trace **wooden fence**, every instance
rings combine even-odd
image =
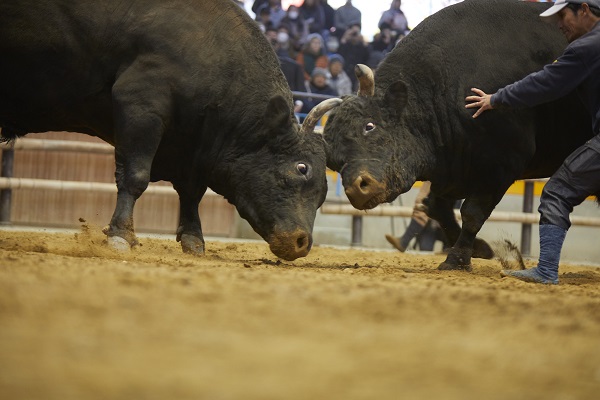
[[[110,221],[116,202],[114,149],[99,139],[85,135],[62,132],[51,132],[40,134],[34,134],[17,140],[9,174],[17,178],[0,178],[2,197],[10,197],[9,221],[2,222],[18,225],[50,226],[65,228],[78,227],[82,218],[92,225],[104,226]],[[137,232],[174,233],[178,225],[179,211],[178,197],[171,184],[166,182],[152,183],[136,204],[134,215],[135,226]],[[203,198],[199,209],[204,235],[229,237],[233,235],[236,215],[235,208],[223,198],[211,192]],[[0,156],[5,176],[8,163],[6,150]],[[0,149],[8,149],[4,144]],[[7,189],[18,187],[19,190]]]

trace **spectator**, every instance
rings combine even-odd
[[[346,30],[351,26],[356,24],[361,25],[362,19],[361,12],[357,8],[352,5],[352,0],[347,0],[346,3],[335,11],[334,18],[335,35],[339,38],[341,38]]]
[[[268,0],[255,0],[251,8],[252,12],[254,12],[256,16],[257,14],[258,16],[258,11],[261,6],[265,4],[268,4]]]
[[[335,54],[329,57],[328,72],[328,85],[337,92],[339,96],[347,95],[352,93],[352,81],[344,70],[344,61],[343,57],[337,54]]]
[[[323,68],[327,68],[328,58],[325,51],[322,37],[318,34],[314,33],[307,36],[307,41],[303,47],[302,51],[298,55],[296,61],[303,66],[305,78],[307,81],[311,79],[312,72],[316,67]]]
[[[405,15],[401,9],[401,0],[392,0],[391,4],[390,9],[384,12],[380,20],[378,25],[380,29],[384,23],[388,24],[391,30],[396,33],[393,35],[400,39],[408,34],[410,30],[408,27],[408,22]]]
[[[257,14],[263,14],[264,10],[268,10],[269,14],[269,20],[272,27],[277,28],[279,27],[282,20],[286,15],[286,12],[282,9],[281,4],[281,0],[268,0],[268,2],[259,6]]]
[[[319,0],[304,0],[304,3],[300,7],[300,12],[304,19],[308,24],[309,33],[317,33],[322,35],[325,29],[325,14],[324,9]]]
[[[285,16],[281,22],[281,26],[287,26],[290,39],[290,56],[295,57],[300,52],[302,47],[306,42],[308,34],[308,25],[301,14],[299,8],[294,5],[290,5]]]
[[[289,27],[285,24],[281,24],[277,30],[277,40],[280,46],[281,54],[285,54],[288,57],[295,59],[296,54],[297,55],[292,47],[292,40],[289,31]]]
[[[324,10],[324,17],[325,15],[324,24],[324,30],[327,31],[327,37],[334,29],[334,23],[335,9],[331,6],[328,4],[328,0],[319,0]]]
[[[327,38],[326,43],[326,50],[328,55],[335,54],[338,52],[339,46],[339,40],[336,36],[332,35],[331,35]]]
[[[305,92],[306,90],[303,70],[301,65],[294,60],[290,58],[286,48],[289,46],[289,38],[284,30],[277,31],[270,30],[265,35],[273,47],[279,59],[281,69],[286,79],[291,90]]]
[[[345,33],[340,42],[340,46],[338,52],[345,60],[345,64],[344,69],[352,81],[352,90],[355,91],[358,89],[358,81],[354,73],[355,64],[367,64],[369,59],[369,51],[363,37],[360,32],[361,27],[357,24],[353,24]]]
[[[375,70],[388,53],[395,47],[395,41],[391,30],[388,24],[384,23],[381,28],[381,32],[375,35],[372,42],[368,44],[369,58],[367,64],[371,69]]]
[[[338,96],[337,92],[327,84],[327,70],[323,68],[316,67],[312,72],[310,81],[306,82],[307,92],[316,94],[334,96]],[[311,98],[307,98],[304,102],[301,112],[306,114],[315,106],[323,101],[323,99]]]
[[[266,27],[264,34],[268,41],[272,44],[272,41],[276,41],[278,32],[275,28],[271,27],[267,28]]]
[[[275,29],[275,27],[270,18],[271,18],[270,10],[268,8],[262,7],[261,8],[256,16],[256,20],[261,28],[262,32],[267,32],[269,30]]]
[[[446,237],[438,223],[434,220],[430,219],[422,209],[423,201],[429,194],[431,183],[427,181],[424,182],[416,197],[410,222],[403,236],[397,238],[391,235],[385,235],[386,240],[394,247],[401,252],[405,252],[409,246],[412,239],[416,238],[416,243],[421,251],[433,251],[436,240],[442,241],[444,250],[450,246]]]

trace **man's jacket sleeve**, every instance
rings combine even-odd
[[[566,95],[576,89],[579,84],[586,78],[589,71],[582,59],[576,52],[574,48],[569,47],[561,57],[553,63],[545,66],[541,71],[532,73],[521,80],[507,86],[499,90],[492,96],[491,101],[492,106],[496,108],[508,107],[515,108],[521,108],[532,107],[537,105],[555,100]]]

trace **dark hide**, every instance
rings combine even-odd
[[[120,237],[132,245],[136,243],[133,227],[133,206],[150,181],[164,180],[172,182],[180,197],[181,215],[177,236],[186,252],[204,253],[204,243],[197,206],[208,187],[226,197],[270,245],[275,254],[288,260],[307,255],[312,243],[311,233],[316,212],[326,196],[325,153],[322,137],[312,133],[301,135],[293,115],[292,96],[274,53],[254,21],[233,2],[220,0],[77,0],[11,0],[0,3],[0,122],[4,142],[26,133],[49,131],[75,131],[99,137],[115,146],[118,197],[116,209],[107,231],[109,238]]]
[[[590,117],[575,94],[550,103],[526,110],[495,110],[486,112],[474,121],[473,111],[465,109],[465,98],[474,86],[490,93],[535,71],[556,59],[566,47],[566,40],[555,26],[543,21],[537,16],[550,5],[508,0],[470,0],[444,9],[422,22],[390,53],[376,73],[374,97],[349,96],[331,115],[325,130],[325,139],[329,143],[328,166],[342,172],[344,186],[352,204],[359,209],[367,209],[394,199],[411,188],[416,180],[430,180],[432,184],[428,203],[430,216],[438,220],[455,244],[441,268],[469,268],[476,235],[509,186],[517,179],[548,177],[557,169],[569,153],[592,137]],[[455,200],[462,198],[462,231],[451,213]]]

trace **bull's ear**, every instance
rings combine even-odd
[[[287,130],[292,123],[290,106],[284,97],[277,95],[270,99],[264,116],[265,124],[270,132],[277,133],[283,130]]]
[[[406,84],[402,81],[397,81],[390,85],[384,95],[383,101],[385,106],[384,109],[392,110],[392,117],[399,118],[408,101],[408,88]]]

